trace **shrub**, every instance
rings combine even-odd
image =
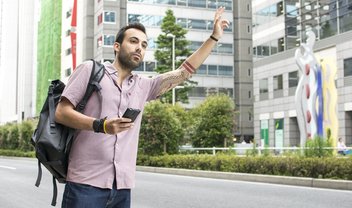
[[[261,157],[240,157],[232,155],[221,154],[213,155],[204,155],[170,155],[147,157],[143,156],[136,161],[138,165],[161,167],[179,168],[201,170],[233,172],[258,174],[279,175],[300,177],[325,178],[352,180],[352,158],[325,157],[323,158],[312,157],[308,158],[300,157],[273,157],[269,156]]]

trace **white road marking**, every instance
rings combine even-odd
[[[17,168],[8,166],[1,166],[0,164],[0,168],[10,169],[11,170],[15,170]]]

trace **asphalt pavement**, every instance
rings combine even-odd
[[[351,207],[352,201],[352,191],[344,190],[331,189],[292,185],[274,184],[266,182],[251,182],[234,179],[241,176],[236,175],[207,171],[197,171],[161,168],[139,167],[136,176],[136,186],[132,191],[132,208],[225,208],[240,207],[253,208],[257,207],[264,208],[280,207],[291,208],[297,207],[312,208],[328,208],[332,207],[345,208]],[[48,171],[43,168],[43,178],[40,187],[35,187],[34,185],[37,175],[37,161],[32,158],[16,158],[0,157],[0,208],[25,208],[30,207],[41,208],[50,207],[52,192],[52,178]],[[64,185],[59,183],[58,192],[58,202],[56,207],[61,207],[61,202]],[[258,176],[257,180],[264,177]],[[162,174],[156,172],[163,172]]]

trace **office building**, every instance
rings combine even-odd
[[[294,59],[296,49],[302,44],[306,42],[306,31],[313,31],[317,37],[314,49],[315,55],[321,59],[328,58],[333,60],[331,66],[337,68],[337,73],[335,79],[338,94],[337,109],[339,131],[337,136],[345,138],[347,145],[352,145],[352,80],[352,2],[347,0],[338,1],[328,0],[274,0],[266,1],[257,0],[252,1],[253,47],[254,69],[253,79],[254,97],[254,130],[256,141],[261,145],[266,144],[271,147],[278,147],[297,146],[301,145],[295,102],[295,93],[301,73]]]
[[[0,0],[0,124],[11,122],[19,122],[29,117],[33,117],[35,113],[35,102],[36,92],[35,88],[36,78],[36,71],[35,73],[36,63],[37,21],[38,1],[34,0],[14,0],[10,1],[4,0]]]

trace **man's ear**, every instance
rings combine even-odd
[[[116,42],[115,42],[113,46],[114,47],[114,51],[116,51],[118,53],[120,49],[120,43]]]

